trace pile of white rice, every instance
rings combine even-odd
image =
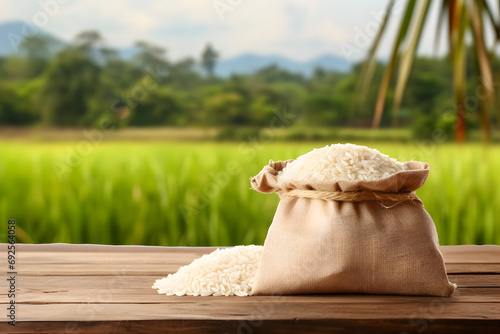
[[[373,181],[384,179],[397,172],[405,170],[404,164],[386,155],[379,152],[378,150],[352,144],[335,144],[311,151],[299,157],[279,172],[278,177],[288,180],[311,182],[334,181],[358,181],[362,180]]]
[[[249,245],[251,246],[239,246],[223,249],[218,249],[211,253],[193,261],[192,263],[179,269],[175,274],[170,274],[165,278],[157,280],[152,288],[158,289],[158,293],[170,296],[175,295],[180,296],[184,295],[203,296],[230,296],[234,295],[241,296],[247,296],[252,295],[252,288],[254,279],[261,255],[263,247],[261,246]]]

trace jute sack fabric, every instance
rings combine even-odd
[[[439,250],[437,232],[433,221],[414,191],[423,185],[429,173],[429,164],[414,161],[405,163],[406,169],[379,181],[304,182],[282,179],[276,175],[292,160],[271,162],[257,175],[251,179],[252,189],[264,193],[278,193],[281,199],[266,238],[262,255],[255,279],[253,290],[255,295],[284,294],[354,293],[451,296],[456,286],[449,282],[442,255]]]

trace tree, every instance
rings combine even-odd
[[[108,64],[114,61],[116,61],[120,59],[118,51],[115,49],[107,47],[102,47],[100,50],[100,52],[102,56],[105,63]]]
[[[51,63],[47,71],[45,78],[45,84],[42,90],[41,99],[43,119],[46,124],[62,126],[76,126],[83,125],[88,114],[91,101],[94,96],[99,89],[100,77],[100,69],[94,61],[78,50],[72,49],[68,49],[59,53]]]
[[[30,97],[26,98],[17,90],[4,84],[0,84],[0,124],[17,125],[26,125],[36,121],[36,116],[33,112]]]
[[[217,60],[219,56],[218,52],[209,44],[207,44],[203,52],[202,51],[201,62],[202,66],[205,70],[207,74],[207,76],[211,78],[214,77],[214,71],[216,64]]]
[[[145,70],[150,69],[164,68],[165,70],[168,66],[168,62],[165,57],[167,50],[160,46],[144,41],[137,41],[135,45],[138,49],[138,53],[136,54],[135,59],[138,63],[141,68]]]
[[[89,30],[78,33],[74,40],[74,44],[76,48],[88,57],[101,64],[106,62],[112,54],[113,51],[105,46],[105,41],[103,37],[99,31],[95,30]]]
[[[251,117],[248,111],[248,104],[242,96],[236,93],[230,92],[222,93],[205,98],[203,102],[203,107],[206,112],[207,119],[206,121],[211,125],[244,125],[249,124]]]
[[[305,110],[308,112],[305,115],[306,120],[309,124],[323,126],[336,126],[345,125],[348,116],[343,112],[345,109],[345,105],[343,105],[342,101],[331,96],[331,94],[326,95],[324,94],[311,94],[304,99]]]
[[[256,72],[255,77],[260,81],[264,83],[290,82],[294,82],[301,83],[305,81],[301,74],[293,73],[281,68],[274,64],[272,64],[261,69]]]
[[[177,94],[165,89],[158,89],[148,93],[147,97],[142,101],[133,109],[130,121],[130,125],[139,126],[144,126],[177,125],[181,119],[183,112],[185,108],[179,99]]]
[[[90,31],[85,31],[81,32],[75,37],[74,42],[77,47],[84,49],[91,49],[104,43],[104,39],[100,33],[99,31],[93,30],[88,30]]]
[[[21,81],[27,79],[31,76],[31,69],[29,68],[28,59],[24,58],[17,55],[13,55],[8,57],[2,62],[2,66],[1,71],[2,79],[6,79],[10,81]]]
[[[201,78],[198,72],[195,67],[195,61],[191,58],[185,58],[175,63],[170,65],[169,69],[169,73],[168,80],[165,82],[180,89],[193,90],[200,86],[202,82]]]
[[[40,34],[36,34],[31,36],[25,37],[21,42],[19,46],[20,53],[28,60],[28,64],[30,77],[34,77],[39,75],[43,70],[48,63],[48,62],[53,55],[56,44],[53,38]]]
[[[494,12],[487,0],[476,1],[458,0],[434,0],[440,2],[439,20],[436,29],[436,44],[437,46],[445,16],[448,21],[447,34],[448,32],[449,59],[453,68],[453,84],[456,112],[455,138],[460,142],[465,141],[466,125],[466,53],[467,47],[465,35],[470,32],[476,64],[476,73],[480,78],[480,83],[477,88],[481,91],[479,100],[479,111],[483,136],[486,141],[490,139],[490,131],[491,113],[495,111],[500,119],[500,106],[498,102],[498,88],[494,86],[491,63],[497,43],[493,43],[489,50],[485,42],[488,27],[494,33],[496,42],[500,41],[500,26],[498,12]],[[373,127],[378,127],[383,114],[385,102],[393,73],[397,69],[393,108],[393,123],[397,124],[398,112],[408,80],[425,22],[429,15],[429,6],[432,0],[425,0],[419,1],[409,0],[401,20],[399,28],[385,72],[381,83],[373,120]],[[376,59],[376,54],[381,38],[386,31],[386,24],[390,16],[395,0],[390,0],[386,14],[370,50],[363,70],[360,77],[360,86],[366,86],[371,81],[372,75],[370,70]]]

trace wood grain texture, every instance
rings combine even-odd
[[[215,249],[211,247],[199,248],[49,244],[45,245],[18,245],[16,271],[17,326],[7,326],[6,318],[0,318],[0,333],[135,333],[139,332],[166,333],[344,333],[360,332],[381,333],[395,332],[422,333],[500,333],[500,246],[445,246],[441,247],[451,281],[460,286],[451,298],[411,296],[345,294],[294,296],[216,297],[169,297],[159,294],[151,288],[154,281],[178,270],[178,268]],[[5,279],[0,285],[0,304],[6,305],[9,301]],[[0,249],[6,248],[6,244],[1,244]]]
[[[156,275],[144,276],[121,275],[103,276],[91,276],[83,275],[70,277],[64,276],[51,276],[50,279],[41,279],[35,276],[21,276],[20,281],[22,285],[32,289],[49,288],[55,287],[60,288],[73,288],[106,289],[117,286],[123,290],[132,290],[140,288],[148,287],[156,280],[160,278]],[[450,274],[448,278],[462,288],[481,287],[500,287],[500,276],[495,274],[483,274],[479,275],[469,274]]]
[[[459,334],[482,333],[497,333],[500,326],[500,320],[442,319],[365,319],[361,320],[345,319],[337,319],[333,321],[328,319],[300,320],[293,319],[283,320],[250,321],[232,320],[187,320],[180,319],[166,323],[160,320],[96,321],[83,322],[79,321],[45,321],[20,323],[13,329],[4,323],[0,323],[0,333],[45,333],[49,334],[88,333],[102,334],[107,333],[176,333],[183,334],[192,333],[215,334],[231,333],[276,334],[305,333],[330,334],[371,333],[376,334],[399,333],[423,333],[427,334],[448,333]]]
[[[42,266],[36,263],[22,263],[22,257],[16,267],[18,272],[24,276],[113,276],[121,275],[132,276],[153,276],[164,277],[171,273],[176,272],[180,267],[190,263],[203,254],[191,255],[183,255],[170,261],[164,256],[155,263],[142,263],[139,261],[133,261],[122,263],[109,262],[109,263],[78,263],[44,263]],[[485,274],[492,273],[496,274],[500,273],[500,263],[451,263],[446,265],[447,272],[450,274],[460,274],[481,273]]]
[[[40,288],[22,288],[17,291],[17,304],[45,304],[68,303],[118,304],[127,303],[169,304],[209,302],[229,306],[240,298],[197,297],[189,296],[169,296],[161,295],[151,288],[151,281],[132,289],[122,289],[121,286],[101,289],[76,287],[63,288],[56,286]],[[415,296],[380,295],[376,296],[361,294],[331,294],[333,295],[302,296],[283,296],[278,299],[287,304],[302,304],[311,302],[323,304],[334,303],[350,303],[428,303],[433,301],[435,297]],[[484,302],[491,303],[500,303],[500,288],[461,288],[450,298],[446,299],[446,303],[480,303]],[[276,301],[276,297],[264,296],[254,296],[242,299],[262,303],[272,303]],[[8,299],[6,295],[0,295],[0,303],[7,303]],[[24,286],[23,282],[19,283]]]
[[[225,303],[215,300],[201,300],[195,301],[186,298],[184,302],[161,304],[138,303],[116,304],[73,303],[63,304],[19,304],[19,321],[41,321],[49,319],[53,321],[147,320],[165,320],[184,319],[201,320],[205,319],[232,320],[248,320],[255,321],[297,319],[407,319],[411,318],[420,319],[481,319],[500,320],[500,303],[452,303],[439,297],[430,297],[427,303],[394,302],[355,302],[339,303],[335,302],[335,296],[331,296],[329,301],[319,302],[313,298],[305,299],[301,302],[288,303],[289,298],[269,298],[267,302],[254,298],[227,297],[231,303]]]
[[[17,244],[19,251],[27,256],[37,256],[37,253],[51,252],[78,253],[86,252],[106,254],[107,253],[164,253],[168,250],[168,254],[187,253],[193,253],[204,254],[209,253],[218,247],[170,247],[148,246],[114,246],[86,244],[66,244],[60,243],[58,244]],[[460,246],[440,246],[440,249],[447,263],[500,263],[500,247],[496,245],[462,245]],[[0,242],[0,247],[6,249],[7,244]],[[226,246],[222,246],[218,248],[223,248]]]

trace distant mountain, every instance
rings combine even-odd
[[[247,74],[252,73],[267,66],[276,65],[289,71],[302,74],[309,77],[318,66],[326,70],[333,70],[341,72],[346,72],[350,70],[350,65],[348,61],[338,56],[328,54],[317,57],[308,61],[296,61],[280,55],[259,55],[250,53],[246,53],[238,56],[226,59],[221,59],[216,66],[216,74],[223,77],[227,77],[233,74]],[[14,54],[18,52],[18,46],[24,36],[33,32],[33,27],[22,21],[14,21],[0,24],[0,56]],[[117,49],[119,55],[124,59],[132,59],[139,50],[135,47],[129,47]],[[39,30],[35,33],[47,36],[55,41],[56,48],[61,48],[68,43],[41,30]]]
[[[292,72],[300,73],[306,76],[310,76],[316,68],[320,67],[326,70],[333,70],[341,72],[346,72],[350,70],[350,66],[349,62],[341,57],[333,55],[324,55],[304,62],[292,60],[283,56],[275,55],[258,55],[248,53],[231,58],[220,60],[216,67],[216,73],[220,76],[226,77],[232,74],[248,74],[267,66],[275,65]]]
[[[25,33],[23,31],[25,24],[24,22],[8,22],[0,25],[0,55],[7,55],[17,53],[17,48]]]
[[[18,52],[18,46],[24,37],[33,34],[33,27],[21,21],[13,21],[0,24],[0,56],[12,55]],[[137,54],[138,50],[137,48],[132,46],[132,47],[117,49],[119,55],[124,59],[131,59]],[[54,36],[42,30],[38,30],[34,33],[38,35],[42,35],[52,39],[56,48],[62,48],[69,43],[65,42]]]
[[[13,21],[0,24],[0,56],[10,55],[18,52],[18,47],[23,38],[27,36],[35,35],[43,35],[53,40],[54,50],[51,52],[55,52],[66,44],[62,41],[56,37],[45,32],[33,26],[21,21]]]
[[[119,55],[122,59],[129,60],[133,58],[138,54],[139,50],[137,47],[131,46],[133,47],[129,47],[118,49],[117,50]]]

